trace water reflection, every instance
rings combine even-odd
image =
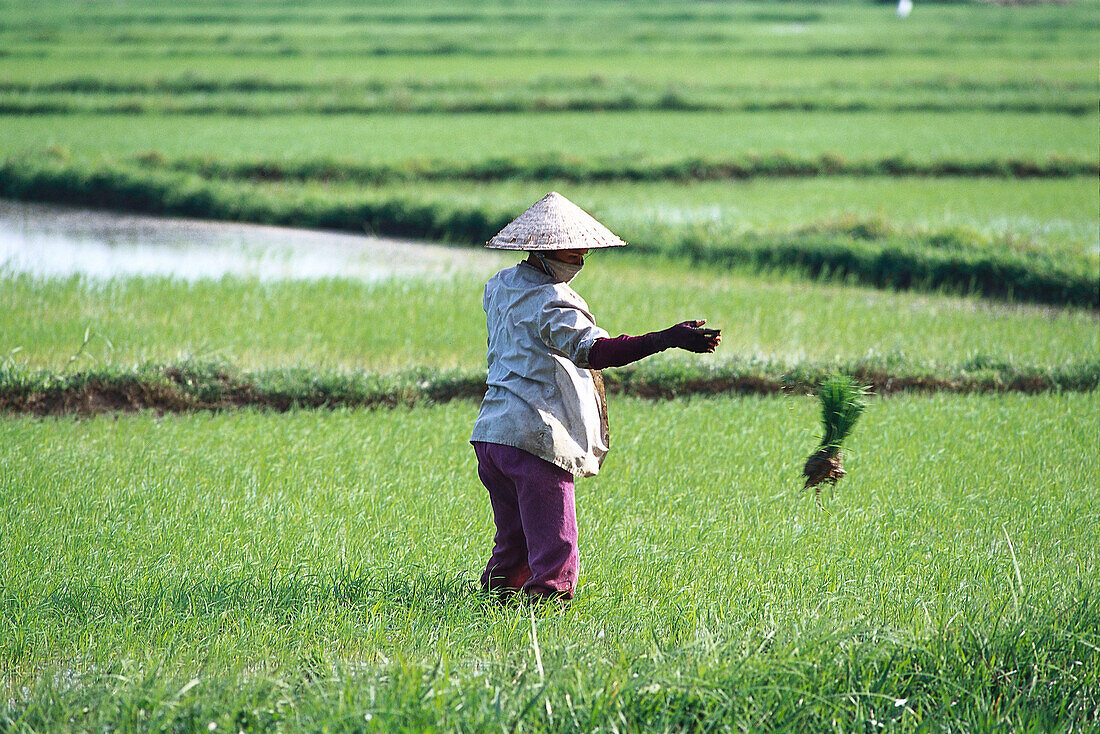
[[[390,239],[266,226],[153,217],[0,200],[0,273],[26,273],[42,277],[81,275],[100,280],[118,276],[159,275],[189,280],[236,275],[266,280],[350,277],[371,281],[394,277],[444,276],[458,272],[487,273],[502,265],[501,255],[475,248],[450,248]]]

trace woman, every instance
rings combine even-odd
[[[590,249],[626,245],[599,222],[554,191],[508,225],[487,244],[488,248],[530,251],[527,260],[497,273],[486,285],[483,302],[488,326],[488,388],[470,439],[477,455],[479,476],[489,493],[496,527],[495,545],[480,582],[485,591],[507,597],[522,590],[531,599],[573,597],[579,569],[573,477],[596,475],[610,444],[601,368],[621,366],[672,347],[699,353],[713,352],[720,341],[720,331],[702,328],[703,320],[686,321],[664,330],[634,337],[624,335],[613,339],[596,325],[586,303],[568,284],[581,268]]]

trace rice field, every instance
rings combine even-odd
[[[489,223],[555,187],[665,253],[682,247],[700,221],[720,226],[697,237],[726,241],[732,232],[759,234],[767,245],[726,247],[709,261],[792,269],[817,278],[840,273],[874,286],[964,290],[976,281],[985,295],[1096,307],[1088,281],[1097,270],[1096,95],[1092,36],[1100,21],[1095,4],[1009,8],[966,4],[921,5],[919,15],[903,23],[886,4],[700,6],[609,2],[594,8],[524,8],[478,3],[393,11],[383,4],[322,3],[275,8],[243,0],[214,7],[97,6],[11,2],[0,36],[8,44],[0,62],[0,192],[7,196],[197,216],[375,231],[382,234],[477,242],[486,228],[440,224],[459,206],[458,220]],[[906,232],[906,242],[798,244],[808,257],[783,250],[784,230],[868,215]],[[940,256],[939,233],[961,225],[998,238],[996,249],[1047,252],[1038,258],[993,256],[992,269],[1011,272],[1004,290],[983,269],[986,251]],[[341,185],[331,173],[373,167],[400,172],[400,183],[364,179]],[[897,258],[920,261],[915,284],[895,271]],[[720,182],[697,181],[700,164],[719,170]],[[197,166],[202,175],[167,176],[164,170]],[[99,176],[123,178],[117,190],[102,185]],[[560,168],[579,169],[576,180],[555,177]],[[401,210],[396,219],[373,215],[377,208]],[[345,202],[316,213],[315,201]],[[662,224],[654,237],[638,220]],[[650,183],[629,184],[639,168]],[[769,179],[740,184],[743,175]]]
[[[347,67],[367,49],[380,44],[413,57],[423,53],[438,70],[444,55],[503,55],[511,59],[503,69],[531,68],[547,56],[575,62],[600,55],[706,52],[727,59],[758,56],[899,57],[905,61],[954,54],[958,57],[1072,62],[1091,48],[1087,33],[1097,27],[1097,10],[1087,3],[1068,12],[1056,7],[1007,8],[965,4],[929,5],[913,23],[898,23],[890,8],[856,3],[780,6],[760,1],[731,6],[657,5],[638,6],[627,2],[607,2],[594,8],[554,7],[520,9],[503,4],[456,3],[446,6],[430,5],[398,12],[383,3],[332,2],[299,6],[270,6],[255,0],[239,0],[216,7],[184,5],[168,10],[153,3],[134,3],[128,8],[105,6],[89,9],[76,2],[55,3],[45,10],[27,2],[8,2],[3,35],[13,59],[26,56],[155,57],[184,57],[206,51],[229,59],[243,55],[279,57],[289,66],[294,56],[338,60]],[[522,47],[536,58],[524,58],[511,52]],[[1037,38],[1050,44],[1039,53],[1033,44]],[[317,72],[299,68],[300,74]]]
[[[0,266],[0,406],[19,389],[178,372],[194,394],[228,388],[222,370],[253,370],[255,390],[393,389],[405,398],[352,409],[335,400],[253,403],[42,418],[0,413],[0,732],[779,731],[1090,731],[1100,725],[1100,501],[1100,390],[1100,240],[1097,145],[1096,2],[1003,6],[981,2],[919,3],[904,22],[889,2],[608,2],[577,4],[320,2],[47,3],[0,0],[0,196],[89,206],[444,240],[456,247],[476,245],[548,190],[560,190],[633,244],[632,250],[594,255],[574,283],[606,330],[632,335],[698,316],[724,331],[712,358],[664,353],[639,373],[609,370],[609,385],[646,388],[611,397],[612,450],[600,476],[578,483],[582,568],[576,600],[566,609],[497,606],[475,591],[493,526],[468,443],[476,402],[430,399],[441,381],[460,399],[485,363],[481,288],[493,262],[436,279],[320,280],[34,277]],[[846,444],[847,477],[823,496],[825,512],[800,490],[802,464],[820,439],[819,407],[798,385],[828,365],[897,365],[933,386],[967,374],[972,395],[914,391],[874,398]],[[788,394],[667,396],[692,379],[782,369]]]
[[[0,352],[26,368],[58,370],[164,362],[191,358],[224,360],[243,367],[287,366],[360,369],[383,372],[421,367],[474,369],[484,366],[484,317],[480,298],[485,277],[473,274],[432,281],[391,280],[373,285],[345,280],[268,283],[230,278],[190,283],[150,277],[112,280],[9,278],[0,287]],[[614,335],[645,333],[690,318],[704,318],[723,331],[723,343],[711,361],[752,358],[797,362],[858,358],[870,354],[903,356],[949,365],[979,358],[1048,367],[1100,354],[1100,329],[1091,310],[995,305],[982,299],[874,291],[840,284],[807,284],[793,277],[724,273],[609,254],[592,258],[576,282],[602,326]],[[447,328],[440,328],[440,313],[447,313]],[[399,317],[401,328],[389,327]]]
[[[0,712],[6,728],[181,728],[388,730],[402,727],[462,730],[499,726],[544,730],[739,728],[859,727],[873,718],[897,730],[1086,726],[1097,715],[1096,503],[1084,488],[1100,479],[1094,444],[1100,412],[1095,395],[924,397],[874,401],[851,442],[850,475],[827,499],[827,514],[798,492],[800,461],[814,442],[815,404],[809,399],[716,399],[653,403],[622,399],[611,407],[617,448],[600,477],[579,486],[583,589],[568,612],[494,608],[470,588],[489,543],[491,522],[464,437],[477,409],[468,402],[412,411],[107,417],[87,421],[6,419],[3,423],[3,645],[8,697]]]
[[[476,184],[442,181],[386,184],[378,187],[385,198],[467,206],[473,209],[499,207],[522,211],[526,203],[537,200],[547,187],[567,195],[632,242],[643,243],[659,229],[709,227],[722,234],[776,236],[807,228],[827,229],[849,222],[875,222],[919,235],[956,229],[976,231],[980,236],[1013,240],[1013,247],[1054,254],[1100,267],[1100,222],[1090,213],[1100,208],[1100,193],[1092,180],[1082,177],[1025,181],[983,178],[912,178],[827,176],[812,178],[710,182],[641,182],[509,181]],[[354,198],[359,184],[306,185],[303,190],[317,196]]]
[[[1095,161],[1096,116],[971,112],[944,113],[816,112],[709,112],[641,111],[611,112],[400,114],[298,114],[292,112],[276,115],[244,115],[78,114],[11,117],[4,120],[6,134],[0,145],[2,155],[40,153],[53,146],[79,158],[124,157],[152,150],[169,155],[198,154],[227,159],[257,157],[296,158],[337,157],[372,162],[399,162],[408,159],[439,159],[465,161],[560,154],[586,159],[712,157],[751,153],[796,152],[807,156],[828,153],[848,158],[870,158],[917,152],[919,157],[1069,157]]]

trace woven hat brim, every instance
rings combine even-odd
[[[549,251],[571,249],[596,249],[623,246],[627,244],[589,214],[556,192],[552,192],[529,208],[485,244],[491,249],[533,251]]]

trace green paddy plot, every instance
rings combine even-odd
[[[556,190],[581,205],[630,242],[647,243],[655,229],[713,227],[714,239],[749,233],[782,237],[783,233],[819,227],[823,229],[861,221],[912,232],[936,233],[956,228],[1012,240],[1012,247],[1094,260],[1100,249],[1100,221],[1092,214],[1100,208],[1100,193],[1093,178],[1022,180],[989,178],[871,177],[824,176],[808,178],[731,181],[646,182],[506,181],[491,183],[446,182],[389,183],[374,189],[384,197],[487,209],[498,207],[520,211],[550,190]],[[307,185],[316,196],[323,190],[334,196],[354,197],[357,187],[351,184]]]
[[[825,497],[827,512],[799,493],[801,460],[816,441],[816,400],[781,398],[700,399],[659,403],[621,399],[610,406],[614,448],[600,476],[577,488],[583,561],[579,594],[567,611],[498,608],[473,588],[490,543],[491,518],[465,439],[477,407],[465,401],[428,409],[364,412],[227,413],[62,420],[7,418],[0,422],[0,601],[0,655],[4,660],[0,720],[6,729],[274,730],[514,729],[567,731],[618,730],[744,729],[854,728],[873,718],[899,731],[1087,728],[1095,723],[1099,685],[1097,574],[1097,395],[908,397],[873,401],[850,441],[849,477]]]
[[[483,365],[485,335],[481,296],[486,274],[427,281],[399,279],[370,284],[349,280],[270,282],[231,278],[186,282],[161,278],[131,278],[106,281],[9,277],[0,282],[0,352],[16,365],[37,369],[64,370],[195,358],[226,360],[241,367],[290,366],[388,371],[418,367],[474,369]],[[645,333],[691,318],[704,318],[724,332],[717,359],[769,358],[792,362],[897,354],[921,361],[954,363],[977,357],[1046,367],[1100,355],[1100,331],[1091,310],[996,305],[974,298],[882,292],[840,284],[809,284],[785,276],[758,277],[608,254],[593,257],[575,283],[604,327],[612,333]]]
[[[1015,113],[829,112],[695,112],[630,111],[490,114],[418,114],[229,116],[221,115],[48,115],[4,118],[0,155],[39,154],[51,147],[78,159],[125,158],[152,150],[169,156],[208,155],[216,159],[260,157],[287,159],[332,157],[370,162],[400,162],[413,158],[471,162],[510,157],[529,158],[557,154],[585,159],[637,158],[660,161],[688,157],[716,158],[780,152],[809,157],[827,153],[847,158],[868,159],[906,154],[918,160],[942,157],[987,158],[1060,156],[1095,161],[1097,117]]]
[[[366,161],[437,157],[459,160],[553,152],[587,157],[710,155],[762,152],[911,155],[1076,156],[1095,161],[1096,92],[1093,35],[1100,21],[1095,5],[1007,8],[978,5],[927,5],[905,23],[885,4],[743,4],[711,7],[688,3],[604,3],[591,7],[517,8],[508,4],[431,4],[397,11],[385,4],[304,4],[293,8],[235,1],[215,8],[183,4],[171,11],[142,2],[120,9],[74,3],[35,4],[10,2],[0,34],[7,51],[0,58],[0,105],[6,112],[6,152],[58,144],[78,155],[152,150],[213,155],[349,155]],[[447,114],[481,109],[493,115]]]
[[[1096,89],[1093,67],[1086,54],[1063,54],[1057,46],[1048,46],[1043,53],[1032,52],[1026,63],[1008,63],[1003,56],[988,53],[967,58],[964,70],[941,55],[913,55],[886,63],[875,55],[789,56],[750,54],[724,58],[716,53],[661,53],[659,65],[653,63],[658,53],[650,49],[626,48],[613,53],[583,49],[550,59],[532,54],[487,55],[462,53],[440,55],[312,56],[306,64],[301,57],[291,56],[205,53],[201,58],[146,54],[136,65],[132,56],[115,53],[79,53],[77,49],[55,46],[56,54],[0,55],[0,68],[6,73],[5,89],[54,88],[61,82],[88,88],[88,83],[152,85],[196,90],[208,85],[239,82],[244,89],[291,83],[303,88],[347,88],[397,85],[413,88],[437,85],[499,88],[518,84],[538,89],[588,86],[628,92],[649,85],[684,90],[702,86],[763,93],[785,91],[813,100],[831,88],[888,92],[916,84],[935,89],[962,87],[1020,89],[1025,97],[1042,89]],[[74,59],[86,65],[84,72],[74,72]]]
[[[690,221],[651,218],[620,229],[640,253],[677,257],[720,270],[742,267],[764,270],[786,270],[813,279],[846,279],[872,287],[976,294],[1008,301],[1097,308],[1097,254],[1095,247],[1067,234],[1063,221],[1038,234],[1032,221],[1023,232],[1009,230],[1002,221],[993,231],[955,225],[932,228],[898,226],[881,218],[844,215],[838,219],[814,222],[789,230],[747,230],[735,221],[713,216]],[[344,230],[410,238],[426,238],[462,243],[485,242],[529,202],[510,207],[507,202],[483,197],[478,204],[437,195],[429,199],[417,188],[408,197],[392,195],[392,190],[342,184],[336,187],[203,178],[194,173],[140,169],[110,164],[88,169],[59,160],[31,162],[20,160],[0,163],[0,194],[23,199],[84,203],[151,213]],[[1083,222],[1079,231],[1090,231]]]
[[[1096,308],[1096,83],[1094,38],[1100,19],[1096,3],[1015,8],[983,4],[923,4],[905,21],[886,3],[602,3],[592,6],[519,7],[506,3],[429,3],[397,10],[386,3],[303,3],[293,7],[238,0],[220,5],[133,3],[124,8],[76,3],[7,3],[0,34],[0,192],[8,197],[192,216],[342,229],[457,242],[483,241],[530,202],[557,187],[654,254],[684,253],[708,266],[788,270],[812,278],[847,277],[873,287],[981,293],[992,298]]]
[[[602,3],[589,9],[571,6],[519,7],[502,3],[433,3],[399,11],[384,3],[311,3],[293,7],[265,5],[246,0],[212,7],[186,4],[169,10],[151,3],[133,3],[124,9],[64,2],[43,9],[24,2],[10,3],[1,36],[9,46],[8,56],[192,57],[206,52],[226,56],[353,58],[401,54],[437,56],[512,56],[517,48],[541,62],[601,50],[607,55],[644,51],[667,54],[699,52],[728,58],[761,55],[828,57],[836,55],[874,58],[881,61],[937,56],[1033,60],[1074,58],[1090,47],[1087,34],[1099,24],[1095,7],[1086,3],[1068,9],[1043,7],[1020,10],[966,5],[922,7],[910,22],[898,22],[888,4],[802,4],[778,7],[770,3],[706,6],[687,3]],[[1047,53],[1035,54],[1033,39],[1049,42]]]

